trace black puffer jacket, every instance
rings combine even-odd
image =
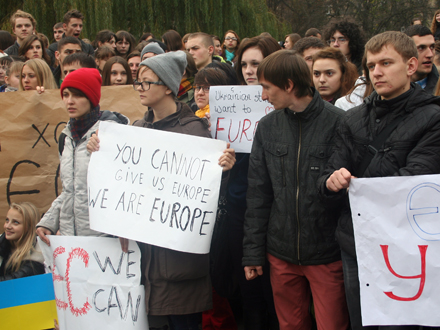
[[[321,99],[316,90],[313,99],[307,108],[299,114],[287,109],[275,111],[261,119],[256,132],[249,163],[249,167],[246,216],[244,226],[245,236],[243,266],[258,266],[264,264],[266,252],[278,258],[295,264],[314,265],[330,263],[340,259],[340,251],[334,235],[337,223],[338,215],[327,211],[319,200],[316,182],[323,172],[333,147],[335,130],[344,112]]]
[[[435,65],[433,65],[432,68],[431,72],[428,74],[427,78],[427,83],[425,88],[425,92],[426,91],[431,94],[434,95],[436,90],[436,86],[439,79],[439,73]]]
[[[401,175],[402,176],[432,174],[440,174],[440,98],[431,95],[423,90],[416,84],[411,84],[411,89],[407,92],[394,99],[386,101],[380,99],[376,92],[366,99],[363,104],[348,111],[338,130],[334,151],[323,175],[318,182],[321,197],[332,207],[337,207],[342,210],[337,229],[337,238],[342,250],[355,257],[355,250],[353,228],[350,209],[346,192],[332,193],[327,190],[326,183],[328,178],[334,171],[344,167],[355,177],[381,177]],[[372,160],[362,176],[358,170],[361,162],[366,152],[366,146],[392,121],[399,116],[405,117],[390,135],[382,147]]]

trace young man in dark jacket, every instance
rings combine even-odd
[[[414,75],[411,77],[412,81],[417,83],[430,94],[434,95],[435,93],[437,82],[439,78],[439,74],[437,69],[433,62],[435,54],[435,39],[430,29],[423,25],[412,25],[405,30],[406,34],[413,39],[416,45],[418,53],[418,68]]]
[[[257,76],[263,88],[262,99],[270,101],[276,110],[261,119],[256,132],[249,163],[247,206],[244,228],[243,264],[247,280],[251,280],[262,274],[262,267],[267,257],[270,264],[270,274],[276,310],[281,329],[311,330],[311,321],[309,313],[310,291],[313,295],[316,317],[319,329],[343,330],[349,328],[348,313],[345,298],[340,251],[334,236],[338,215],[327,211],[319,201],[316,181],[322,173],[332,150],[335,130],[342,117],[343,111],[322,100],[316,90],[312,89],[310,71],[304,59],[285,49],[272,54],[264,59],[258,67]]]
[[[25,38],[35,33],[36,26],[37,22],[32,15],[26,12],[18,10],[11,16],[10,21],[13,32],[17,38],[16,42],[11,46],[4,51],[8,56],[14,55],[18,56],[18,50]]]
[[[75,9],[71,9],[65,14],[63,18],[63,27],[65,32],[61,38],[72,37],[76,38],[80,43],[81,48],[83,52],[93,57],[94,57],[94,49],[92,45],[86,43],[79,38],[83,28],[83,23],[84,17],[81,12]],[[51,58],[54,64],[56,56],[55,54],[59,47],[57,42],[50,45],[47,51]]]
[[[360,106],[348,111],[338,128],[334,151],[323,175],[318,182],[320,194],[334,212],[335,208],[341,213],[336,234],[342,253],[347,300],[350,314],[351,326],[353,330],[362,329],[359,281],[352,220],[347,191],[352,177],[377,177],[434,174],[440,173],[440,98],[432,96],[426,92],[417,84],[411,83],[411,78],[418,68],[417,49],[413,40],[402,32],[389,31],[375,36],[366,43],[363,63],[364,69],[375,90]],[[382,146],[376,150],[370,146],[373,140],[398,117],[401,118],[396,127],[388,136]],[[372,158],[365,170],[361,169],[362,160],[366,157],[368,152],[372,152]],[[395,329],[402,327],[395,326],[391,327],[368,327],[368,329],[380,328]],[[420,329],[418,326],[404,328]]]

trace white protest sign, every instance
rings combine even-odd
[[[92,154],[88,174],[90,227],[95,230],[183,252],[204,254],[209,253],[211,239],[216,217],[222,171],[217,162],[226,147],[225,142],[212,139],[117,124],[101,121],[99,132],[100,150]]]
[[[211,121],[211,133],[213,138],[229,142],[236,152],[246,153],[250,153],[255,133],[260,119],[274,109],[270,103],[261,99],[262,87],[258,85],[256,86],[211,86],[209,96],[209,102]]]
[[[104,329],[108,330],[131,329],[148,329],[148,322],[145,307],[144,287],[140,283],[141,276],[140,261],[140,251],[136,243],[130,240],[129,244],[128,253],[122,252],[118,238],[94,237],[49,236],[50,246],[39,240],[39,245],[43,253],[46,265],[50,267],[53,275],[55,294],[59,322],[61,330],[78,329]]]
[[[440,326],[440,288],[438,284],[440,275],[440,175],[428,175],[424,176],[375,178],[363,179],[353,179],[350,184],[349,195],[354,228],[359,275],[361,299],[362,321],[364,326],[375,325],[413,325]]]

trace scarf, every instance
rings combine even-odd
[[[78,119],[73,119],[73,118],[69,120],[71,134],[74,141],[78,142],[91,127],[98,121],[102,114],[102,111],[100,111],[100,107],[99,105],[94,108],[86,115]]]
[[[192,87],[194,81],[194,77],[188,79],[186,78],[182,78],[179,89],[177,97],[179,98],[183,95],[187,93]]]
[[[225,51],[226,60],[231,61],[232,61],[235,55],[235,52],[229,52],[226,48]]]
[[[210,113],[210,111],[209,104],[207,105],[201,109],[197,110],[195,113],[196,116],[200,118],[204,118],[206,113]]]

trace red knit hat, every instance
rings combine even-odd
[[[98,70],[91,68],[81,68],[70,73],[66,76],[60,88],[62,97],[63,93],[63,89],[70,87],[75,88],[81,91],[85,94],[95,108],[99,104],[101,93],[102,78]]]

